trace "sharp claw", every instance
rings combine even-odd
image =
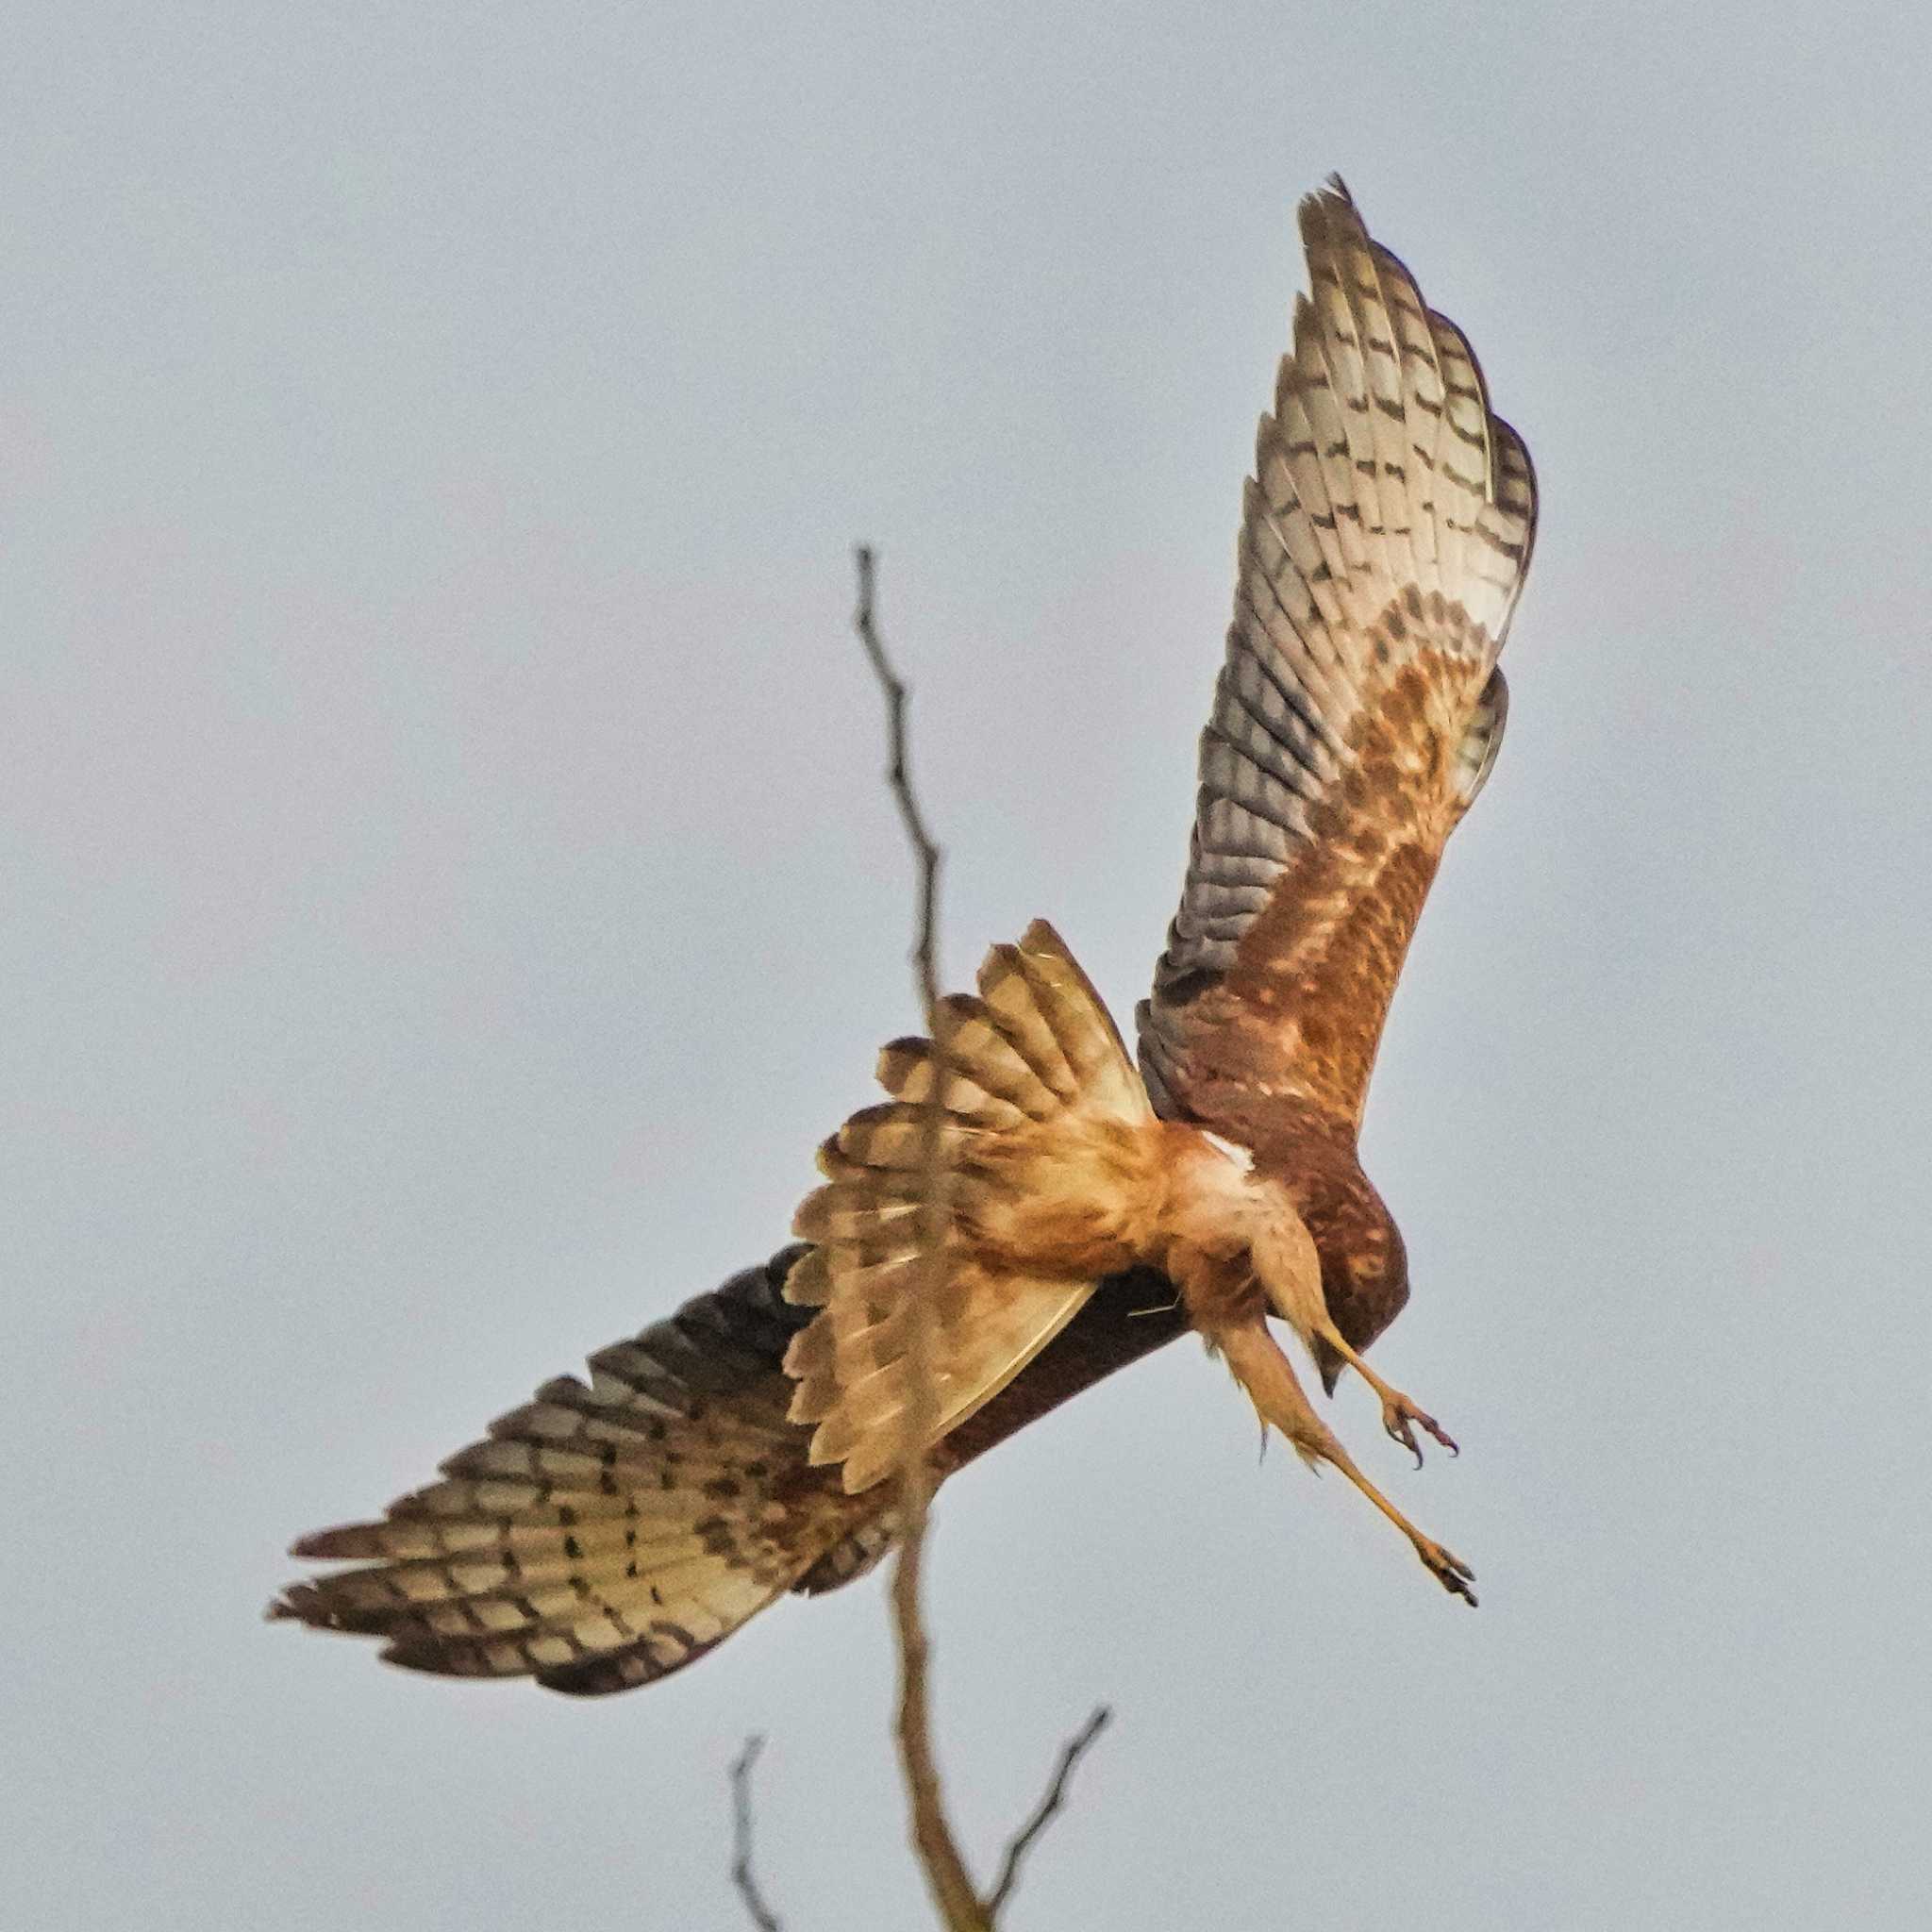
[[[1385,1431],[1414,1457],[1418,1469],[1424,1465],[1424,1456],[1410,1424],[1417,1424],[1431,1438],[1454,1457],[1459,1457],[1459,1446],[1433,1417],[1414,1408],[1405,1408],[1391,1405],[1385,1412]]]
[[[1385,1430],[1415,1457],[1418,1468],[1423,1465],[1423,1455],[1410,1427],[1411,1421],[1420,1425],[1424,1431],[1454,1457],[1459,1457],[1459,1446],[1434,1418],[1417,1409],[1391,1406],[1385,1412]]]
[[[1418,1547],[1425,1566],[1447,1591],[1463,1599],[1473,1607],[1477,1607],[1477,1599],[1471,1586],[1475,1574],[1471,1568],[1441,1546],[1431,1543],[1424,1549]]]
[[[1424,1467],[1424,1456],[1409,1425],[1407,1418],[1398,1410],[1385,1416],[1384,1423],[1386,1433],[1412,1455],[1418,1468]]]

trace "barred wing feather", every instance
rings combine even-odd
[[[1368,234],[1344,187],[1336,179],[1300,208],[1312,293],[1299,300],[1272,413],[1262,419],[1244,504],[1234,620],[1201,750],[1198,804],[1183,892],[1139,1028],[1141,1073],[1160,1112],[1240,1130],[1257,1095],[1275,1097],[1357,1128],[1390,997],[1444,842],[1486,779],[1500,741],[1507,698],[1497,661],[1530,558],[1536,511],[1534,477],[1523,441],[1491,411],[1478,363],[1459,329],[1427,307],[1407,268]]]

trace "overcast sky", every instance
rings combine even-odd
[[[1380,1062],[1364,1151],[1407,1237],[1416,1298],[1376,1357],[1456,1432],[1466,1453],[1413,1474],[1354,1384],[1334,1411],[1367,1467],[1482,1575],[1480,1612],[1451,1603],[1346,1486],[1269,1455],[1227,1376],[1184,1341],[1025,1436],[944,1493],[932,1583],[943,1749],[967,1836],[985,1860],[1092,1702],[1120,1713],[1013,1910],[1014,1927],[1917,1928],[1932,1919],[1928,1771],[1929,859],[1929,30],[1885,6],[967,5],[22,6],[0,78],[0,1324],[9,1447],[0,1889],[34,1927],[728,1928],[726,1762],[761,1730],[761,1866],[791,1932],[922,1924],[885,1735],[891,1664],[878,1584],[776,1610],[675,1681],[599,1704],[402,1676],[359,1645],[258,1623],[292,1534],[375,1509],[540,1381],[771,1250],[881,1040],[908,1026],[908,880],[849,612],[851,541],[876,541],[931,812],[949,843],[947,973],[1049,914],[1122,1013],[1143,991],[1180,877],[1199,730],[1226,622],[1240,485],[1300,275],[1292,203],[1331,168],[1471,338],[1542,475],[1542,536],[1509,651],[1510,741],[1432,897]]]

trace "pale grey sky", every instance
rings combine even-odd
[[[1014,1927],[1917,1928],[1930,1919],[1927,1421],[1928,862],[1929,30],[1902,8],[980,5],[51,6],[26,0],[0,75],[0,1178],[11,1479],[0,1853],[7,1918],[40,1927],[728,1927],[726,1760],[762,1730],[762,1868],[793,1932],[921,1923],[884,1735],[890,1665],[877,1585],[775,1611],[684,1676],[600,1705],[388,1673],[367,1649],[258,1624],[290,1535],[377,1507],[534,1385],[776,1244],[822,1135],[866,1094],[873,1047],[908,1024],[906,868],[878,773],[876,706],[846,630],[851,540],[877,541],[932,813],[949,841],[948,969],[1047,913],[1123,1011],[1142,991],[1180,876],[1197,732],[1225,627],[1239,487],[1299,277],[1292,202],[1331,167],[1474,343],[1542,474],[1542,539],[1512,641],[1510,742],[1431,900],[1377,1074],[1366,1153],[1407,1235],[1417,1295],[1380,1354],[1466,1448],[1413,1475],[1355,1387],[1336,1406],[1364,1461],[1482,1574],[1480,1612],[1449,1603],[1345,1488],[1269,1456],[1227,1377],[1185,1342],[1030,1433],[945,1494],[934,1577],[944,1751],[973,1844],[991,1851],[1092,1701],[1120,1715],[1028,1880]]]

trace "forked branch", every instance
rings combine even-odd
[[[1084,1726],[1063,1747],[1052,1781],[1030,1817],[1008,1843],[995,1884],[986,1902],[988,1916],[995,1921],[1016,1889],[1026,1856],[1058,1812],[1063,1808],[1073,1772],[1110,1721],[1112,1712],[1104,1706],[1095,1708]]]
[[[929,1518],[931,1486],[927,1448],[936,1429],[937,1405],[931,1368],[931,1314],[942,1278],[948,1177],[941,1152],[946,1076],[943,1059],[936,1059],[934,1079],[921,1108],[919,1145],[919,1258],[908,1293],[904,1332],[908,1385],[900,1440],[898,1549],[890,1590],[899,1661],[899,1691],[895,1732],[909,1807],[914,1846],[949,1932],[991,1932],[992,1923],[965,1865],[947,1815],[931,1734],[929,1683],[931,1651],[923,1615],[923,1557]],[[929,830],[911,778],[908,736],[909,689],[893,667],[877,626],[875,556],[868,545],[855,552],[858,591],[854,625],[885,697],[889,753],[887,778],[915,859],[917,906],[912,960],[921,1009],[928,1036],[938,1039],[938,899],[942,853]]]
[[[891,1596],[900,1669],[896,1736],[910,1811],[914,1845],[948,1932],[991,1932],[1017,1882],[1024,1858],[1064,1803],[1070,1774],[1108,1720],[1103,1707],[1064,1748],[1055,1777],[1039,1807],[1007,1847],[994,1889],[982,1897],[966,1867],[947,1815],[931,1734],[929,1685],[931,1651],[922,1610],[923,1563],[932,1493],[927,1448],[936,1431],[938,1406],[932,1373],[932,1313],[943,1277],[949,1174],[941,1154],[947,1073],[943,1058],[935,1056],[935,1077],[922,1105],[919,1147],[919,1258],[908,1304],[905,1339],[908,1386],[900,1447],[900,1526]],[[858,595],[854,625],[886,700],[889,754],[887,778],[916,861],[917,916],[912,955],[918,995],[929,1038],[939,1039],[938,901],[942,852],[931,834],[910,775],[908,687],[896,672],[880,634],[876,603],[876,560],[869,545],[856,551]]]
[[[914,1848],[947,1932],[996,1932],[999,1917],[1015,1891],[1025,1858],[1065,1804],[1071,1777],[1111,1717],[1103,1706],[1062,1748],[1052,1780],[1033,1811],[1006,1845],[993,1887],[983,1896],[972,1879],[950,1824],[931,1735],[929,1682],[932,1652],[922,1611],[923,1568],[932,1487],[927,1448],[938,1428],[931,1315],[943,1276],[949,1173],[941,1153],[947,1069],[936,1055],[936,1076],[922,1106],[919,1145],[919,1256],[905,1318],[908,1391],[900,1445],[898,1544],[890,1594],[899,1669],[895,1735],[908,1803]],[[920,1005],[929,1037],[939,1038],[938,906],[942,850],[933,839],[911,779],[909,754],[909,689],[892,664],[877,625],[875,553],[862,545],[857,549],[858,598],[854,625],[885,698],[889,750],[887,778],[917,866],[917,914],[912,958]],[[733,1882],[758,1932],[783,1932],[758,1888],[752,1862],[751,1775],[762,1740],[753,1737],[731,1768],[734,1808]]]

